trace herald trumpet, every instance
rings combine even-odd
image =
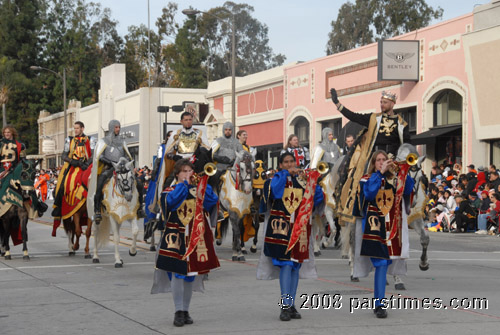
[[[409,153],[406,158],[406,162],[408,165],[413,166],[417,164],[418,160],[418,156],[414,153]]]
[[[217,170],[217,168],[215,164],[210,162],[204,165],[204,174],[209,175],[207,176],[212,176],[216,174]]]
[[[320,161],[317,166],[316,169],[319,173],[323,175],[328,173],[329,171],[329,166],[327,162],[321,161]]]

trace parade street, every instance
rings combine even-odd
[[[393,279],[389,278],[386,297],[394,296],[388,309],[388,319],[377,319],[367,302],[373,295],[373,278],[361,278],[359,283],[350,282],[348,261],[340,258],[340,250],[326,249],[316,261],[319,278],[315,280],[301,280],[298,288],[296,305],[302,315],[302,320],[279,321],[279,281],[256,281],[256,267],[262,243],[261,237],[258,254],[248,254],[246,262],[231,262],[230,238],[216,249],[221,262],[221,268],[210,273],[205,285],[205,294],[195,293],[190,310],[195,324],[177,328],[173,326],[174,307],[170,294],[151,295],[155,253],[149,251],[149,246],[141,241],[136,258],[128,255],[130,227],[123,227],[120,251],[124,264],[123,268],[114,268],[114,258],[111,244],[100,253],[102,263],[94,264],[83,256],[83,244],[75,256],[69,258],[65,230],[59,229],[55,238],[50,236],[52,230],[50,218],[47,214],[42,218],[29,222],[29,249],[31,260],[23,262],[21,245],[12,248],[12,260],[0,259],[0,331],[1,335],[84,334],[298,334],[349,334],[374,333],[439,334],[496,333],[500,327],[500,319],[498,274],[500,269],[500,239],[491,235],[430,233],[431,241],[429,248],[430,269],[424,273],[418,269],[419,250],[416,233],[411,232],[411,258],[408,263],[408,275],[405,279],[407,291],[395,291]],[[142,224],[139,239],[142,235]]]

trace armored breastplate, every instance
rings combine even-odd
[[[193,153],[196,151],[197,145],[197,133],[193,131],[189,134],[182,132],[179,135],[178,149],[178,153],[187,154]]]
[[[112,162],[117,163],[121,157],[125,157],[125,153],[123,147],[115,147],[111,145],[108,145],[105,150],[103,154],[105,158]]]

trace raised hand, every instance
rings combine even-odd
[[[330,91],[331,95],[331,98],[334,104],[338,104],[339,102],[337,93],[335,89],[333,87]]]

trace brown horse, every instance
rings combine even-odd
[[[68,237],[69,256],[74,256],[76,251],[80,248],[79,241],[82,234],[82,227],[87,226],[85,233],[86,239],[85,249],[84,250],[86,259],[90,259],[91,255],[89,251],[89,243],[91,235],[92,221],[88,218],[87,211],[87,206],[84,205],[80,207],[80,209],[71,217],[63,220],[64,229]]]

